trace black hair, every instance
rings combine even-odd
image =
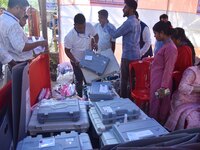
[[[9,8],[13,8],[18,5],[18,6],[22,7],[26,7],[30,5],[29,4],[27,0],[9,0],[8,5]]]
[[[160,21],[156,23],[153,27],[153,31],[159,32],[159,34],[162,30],[163,32],[163,33],[167,35],[171,35],[173,30],[172,27],[171,22],[167,21],[167,22]]]
[[[179,40],[184,44],[190,47],[192,51],[192,62],[194,66],[195,60],[196,55],[194,47],[192,43],[187,37],[185,33],[185,30],[182,28],[178,27],[174,29],[172,34],[172,38],[174,38]]]
[[[98,10],[98,14],[105,17],[106,18],[108,18],[108,11],[104,9],[103,9],[99,11]]]
[[[137,2],[134,0],[124,0],[125,4],[129,7],[134,9],[135,11],[137,8]]]
[[[139,15],[137,11],[135,11],[135,15],[137,19],[139,19]]]
[[[186,38],[185,30],[183,28],[177,27],[175,29],[174,27],[172,34],[172,38],[182,41],[186,41],[187,37]]]
[[[79,13],[76,15],[75,15],[74,19],[74,23],[77,24],[84,24],[86,20],[83,14]]]
[[[163,14],[161,15],[160,16],[160,20],[163,19],[168,19],[168,15],[167,14]]]
[[[27,14],[25,15],[24,16],[23,18],[28,19],[29,16]]]
[[[5,11],[6,9],[4,7],[0,7],[0,9]]]

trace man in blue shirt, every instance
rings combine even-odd
[[[128,92],[127,86],[129,82],[129,65],[132,61],[139,60],[140,58],[140,44],[139,46],[141,28],[140,25],[139,21],[136,18],[135,14],[137,7],[137,2],[134,0],[125,0],[125,5],[123,9],[123,17],[127,17],[127,19],[117,30],[113,30],[108,24],[106,27],[107,31],[113,38],[117,38],[118,37],[123,36],[122,41],[122,49],[121,68],[121,76],[120,91],[120,95],[122,98],[126,98],[129,97]]]

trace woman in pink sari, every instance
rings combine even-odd
[[[169,22],[164,22],[160,21],[154,25],[153,29],[155,36],[156,40],[161,41],[163,41],[164,45],[162,47],[156,54],[154,57],[154,60],[151,67],[151,71],[150,92],[150,106],[149,115],[154,118],[162,124],[164,124],[166,121],[168,117],[170,108],[170,96],[169,92],[167,95],[166,91],[170,91],[171,91],[172,87],[172,75],[177,57],[178,54],[177,49],[170,37],[170,36],[172,32],[171,23]],[[154,94],[157,93],[157,96]]]
[[[189,128],[200,127],[200,64],[197,65],[199,66],[194,66],[187,68],[183,74],[183,75],[177,91],[175,91],[172,97],[171,106],[171,113],[165,125],[165,127],[169,129],[171,131],[179,129]]]

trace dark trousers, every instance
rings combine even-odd
[[[126,59],[122,59],[121,62],[121,70],[120,81],[121,79],[120,84],[120,96],[123,98],[128,98],[130,93],[130,88],[128,88],[130,84],[129,83],[129,65],[131,61]]]
[[[2,67],[3,67],[2,63],[0,61],[0,78],[3,74],[3,70]]]
[[[83,74],[79,66],[75,65],[75,63],[71,62],[74,72],[75,78],[76,91],[77,91],[79,97],[82,97],[83,88],[83,84],[84,78]]]

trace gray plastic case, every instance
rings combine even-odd
[[[80,62],[81,69],[82,68],[84,68],[93,72],[100,76],[101,75],[105,72],[106,68],[107,67],[110,60],[109,58],[100,54],[93,52],[95,51],[90,50],[86,50],[85,52],[85,56],[83,58]]]
[[[73,99],[75,100],[71,99],[73,100],[68,100],[56,101],[54,104],[50,105],[42,105],[42,103],[39,107],[38,113],[37,114],[37,118],[39,123],[51,122],[64,121],[78,121],[80,117],[80,111],[79,100]]]
[[[51,137],[44,138],[43,139],[41,135],[37,135],[39,136],[33,138],[29,136],[27,137],[23,140],[18,143],[17,150],[38,150],[42,149],[55,150],[91,150],[93,149],[88,134],[84,133],[81,133],[79,136],[78,133],[73,131],[67,134],[63,132],[59,135]]]
[[[101,139],[102,143],[103,146],[112,144],[123,143],[125,142],[138,140],[146,138],[157,137],[169,133],[165,128],[161,126],[158,122],[151,118],[144,120],[137,120],[133,122],[130,122],[118,124],[113,125],[112,130],[102,133]]]
[[[130,99],[126,98],[127,99],[119,98],[115,98],[115,99],[108,101],[104,101],[94,102],[94,104],[96,108],[98,115],[99,113],[100,118],[104,124],[109,124],[114,123],[118,121],[119,122],[123,122],[124,120],[125,119],[130,120],[137,119],[140,115],[140,110]]]
[[[87,131],[89,127],[89,120],[86,108],[85,102],[79,101],[80,109],[80,119],[77,121],[76,122],[72,121],[65,121],[51,122],[47,122],[43,124],[40,124],[37,119],[37,111],[39,110],[35,109],[33,112],[30,121],[28,125],[28,130],[30,133],[30,135],[35,135],[39,133],[51,133],[64,131],[68,132],[74,130],[78,132],[87,132]]]
[[[90,87],[89,93],[89,97],[91,101],[107,100],[110,100],[114,98],[114,96],[116,96],[114,92],[112,91],[114,90],[111,84],[111,82],[92,82],[91,86]]]
[[[104,79],[104,78],[114,74],[117,73],[119,73],[120,70],[119,65],[115,56],[113,53],[112,49],[106,49],[108,50],[100,51],[100,54],[105,56],[109,58],[110,60],[107,67],[106,68],[105,73],[104,71],[103,75],[99,76],[93,72],[86,69],[82,68],[81,69],[83,73],[86,83],[92,83],[90,82],[95,81],[100,79]]]
[[[112,125],[115,123],[105,124],[103,123],[95,107],[91,107],[89,111],[89,116],[93,126],[97,134],[100,135],[104,132],[112,128]],[[133,121],[137,120],[141,119],[140,120],[149,118],[141,109],[140,111],[140,115],[137,119],[133,120],[128,120],[124,119],[123,121],[121,119],[121,122],[125,121]],[[119,122],[114,122],[117,123]],[[138,108],[139,110],[139,107]]]
[[[161,126],[158,122],[151,118],[152,119],[143,120],[139,120],[134,122],[130,122],[117,125],[115,125],[113,126],[113,130],[116,136],[121,142],[125,142],[137,140],[147,138],[153,137],[157,137],[161,135],[169,133],[165,128]]]

